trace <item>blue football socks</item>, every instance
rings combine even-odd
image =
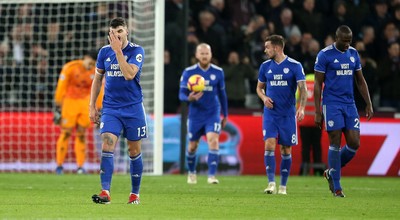
[[[342,190],[340,183],[341,168],[341,164],[340,147],[335,145],[331,145],[330,147],[329,145],[328,155],[328,159],[329,167],[331,168],[330,172],[330,176],[332,177],[334,185],[334,190]]]
[[[114,153],[112,152],[108,152],[102,151],[101,155],[100,172],[100,176],[102,188],[102,190],[106,190],[110,191],[110,188],[112,176],[114,168]]]
[[[219,150],[210,150],[208,154],[208,176],[215,176],[217,170],[219,159]]]
[[[342,148],[340,152],[341,162],[341,167],[344,167],[348,162],[352,160],[352,159],[355,155],[357,150],[353,149],[352,149],[346,145],[343,147]]]
[[[132,189],[131,193],[138,195],[139,195],[139,193],[141,181],[143,170],[143,163],[141,153],[136,156],[132,157],[130,157],[130,171],[131,179]]]
[[[282,158],[281,163],[280,169],[281,175],[281,184],[279,185],[286,186],[289,175],[290,174],[290,170],[292,162],[292,158],[291,154],[282,154],[281,157]]]
[[[195,173],[196,161],[196,152],[188,152],[187,150],[186,154],[188,170],[189,170],[189,173]]]
[[[264,162],[266,169],[266,174],[268,178],[268,182],[275,182],[275,171],[276,163],[275,158],[274,151],[270,151],[266,150],[264,156]]]

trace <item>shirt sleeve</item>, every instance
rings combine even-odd
[[[190,91],[189,90],[187,87],[188,75],[186,71],[185,70],[182,74],[180,81],[179,97],[180,101],[188,101],[188,96]]]
[[[100,69],[105,70],[104,61],[104,48],[102,48],[99,50],[98,57],[96,63],[96,68]]]
[[[263,83],[266,83],[266,79],[263,69],[264,71],[264,65],[262,64],[259,69],[258,80]]]
[[[130,64],[134,64],[135,65],[140,69],[142,66],[144,61],[145,53],[143,48],[141,47],[136,47],[133,51],[132,55],[128,56],[127,62]]]
[[[320,51],[317,56],[314,68],[314,70],[319,72],[326,73],[326,63],[327,61],[325,55],[322,51]]]
[[[295,73],[296,81],[305,81],[305,75],[303,67],[302,66],[300,62],[298,65],[296,65]]]
[[[224,73],[225,72],[221,71],[221,79],[219,83],[219,89],[218,94],[221,106],[222,112],[225,118],[226,117],[228,116],[228,110],[227,97],[225,89],[225,86]]]

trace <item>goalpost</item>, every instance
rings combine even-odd
[[[88,0],[84,1],[74,0],[18,0],[10,1],[0,0],[0,162],[0,172],[54,172],[56,167],[55,158],[56,143],[59,133],[59,127],[52,124],[53,97],[61,67],[68,61],[81,58],[85,50],[92,49],[98,49],[103,45],[107,44],[108,24],[111,19],[118,16],[126,18],[128,22],[129,40],[142,46],[145,51],[145,62],[143,66],[141,80],[148,125],[149,138],[142,140],[142,153],[144,165],[144,174],[162,175],[163,113],[163,62],[164,40],[164,16],[165,0]],[[86,132],[87,151],[86,162],[84,168],[91,173],[99,170],[99,139],[96,129],[92,128]],[[126,144],[121,142],[115,158],[117,172],[126,172],[127,164]],[[71,139],[64,168],[65,172],[71,172],[76,168],[73,146],[73,137]]]

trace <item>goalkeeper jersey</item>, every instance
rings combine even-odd
[[[90,98],[91,86],[95,71],[94,67],[88,70],[83,66],[83,60],[75,60],[65,64],[63,67],[59,77],[55,94],[55,102],[60,105],[64,98],[81,99]]]

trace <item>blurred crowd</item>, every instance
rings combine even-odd
[[[213,53],[213,63],[222,66],[225,72],[227,93],[230,109],[261,109],[262,105],[256,97],[255,92],[259,65],[268,58],[264,54],[264,38],[271,34],[280,34],[286,38],[285,53],[301,62],[306,73],[312,73],[316,56],[319,50],[334,42],[334,33],[337,27],[343,24],[348,25],[353,31],[353,46],[358,50],[361,57],[364,76],[367,81],[374,106],[376,111],[385,111],[400,112],[400,89],[396,88],[400,83],[400,0],[337,0],[333,1],[319,0],[189,0],[189,20],[185,19],[183,0],[166,0],[165,23],[165,102],[165,113],[175,113],[179,111],[178,93],[180,76],[185,64],[195,64],[194,52],[195,46],[200,42],[205,42],[211,45]],[[16,105],[20,106],[51,107],[53,93],[59,71],[65,62],[79,57],[85,49],[98,48],[107,42],[108,22],[112,17],[119,16],[127,17],[130,9],[123,3],[104,3],[97,3],[95,7],[87,7],[83,4],[71,4],[67,6],[62,4],[39,5],[35,4],[0,4],[0,82],[0,107]],[[355,94],[357,107],[362,111],[364,103],[357,90]],[[188,56],[184,57],[183,42],[187,42]]]

